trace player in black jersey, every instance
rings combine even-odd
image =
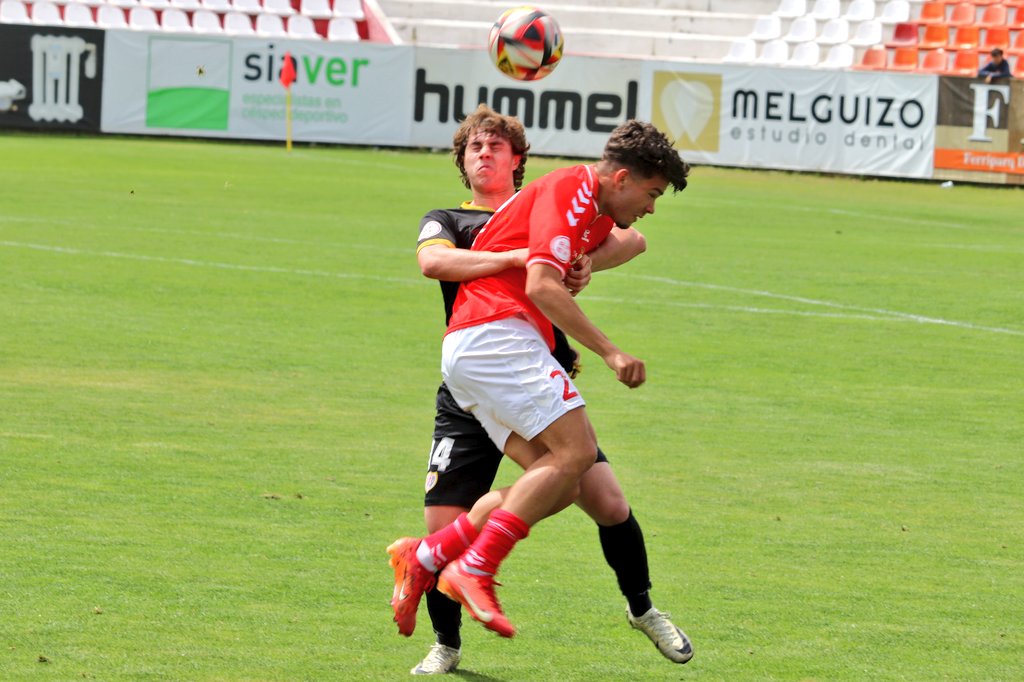
[[[468,251],[491,214],[521,186],[528,149],[523,128],[515,118],[504,116],[482,106],[466,119],[454,136],[453,157],[473,200],[456,209],[441,209],[428,212],[421,221],[416,256],[424,275],[440,281],[448,322],[460,281],[495,273],[510,267],[525,267],[525,250],[497,253]],[[632,626],[644,632],[668,659],[683,664],[693,656],[690,642],[681,630],[651,604],[649,572],[643,535],[604,453],[599,448],[596,463],[582,479],[577,504],[596,521],[605,558],[616,574],[620,589],[627,600],[627,618]],[[490,491],[503,455],[471,413],[461,410],[443,382],[437,392],[435,425],[425,485],[424,513],[429,533],[448,525]],[[415,674],[439,674],[453,671],[461,657],[461,606],[434,589],[426,590],[427,607],[437,639],[427,656],[411,672]],[[608,240],[577,266],[565,283],[575,294],[589,282],[591,270],[612,268],[640,254],[646,248],[643,236],[633,229],[613,230]],[[579,368],[577,354],[569,345],[566,336],[556,329],[555,359],[574,377]],[[389,548],[397,574],[404,561],[411,566],[423,549],[418,541],[402,548]],[[415,624],[415,604],[403,619],[396,613],[401,634],[410,635]],[[418,600],[417,590],[431,585],[396,585],[396,590]],[[414,566],[422,574],[421,563]]]

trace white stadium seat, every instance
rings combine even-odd
[[[875,4],[874,0],[852,0],[844,17],[851,23],[862,22],[874,19],[876,10]]]
[[[192,29],[194,33],[201,34],[219,34],[224,32],[217,14],[208,10],[201,9],[194,12],[192,18]]]
[[[779,7],[775,10],[773,14],[781,18],[795,18],[807,15],[806,0],[781,0]]]
[[[821,45],[834,45],[846,42],[849,38],[849,24],[844,18],[836,18],[826,22],[817,41]]]
[[[335,17],[330,20],[328,24],[327,38],[331,41],[360,41],[357,25],[353,19],[346,17]]]
[[[854,37],[848,42],[855,47],[868,47],[882,43],[882,26],[880,21],[874,20],[866,21],[858,25]]]
[[[48,25],[59,26],[64,24],[58,7],[53,3],[46,0],[36,2],[32,6],[32,23],[39,25]]]
[[[783,37],[787,42],[798,43],[812,41],[816,38],[817,28],[815,18],[808,16],[803,16],[793,20],[786,35]]]
[[[112,5],[103,5],[98,8],[97,13],[96,23],[99,28],[113,29],[124,28],[128,28],[124,10],[120,7]]]
[[[798,67],[816,67],[820,59],[820,46],[815,42],[803,42],[796,45],[792,55],[786,65]]]
[[[300,14],[313,18],[328,19],[333,16],[331,8],[328,0],[301,0],[300,9]]]
[[[139,0],[139,5],[143,7],[147,7],[156,10],[161,10],[166,8],[170,6],[169,0]]]
[[[153,31],[159,30],[160,27],[154,10],[149,7],[136,7],[129,9],[128,27],[134,30]]]
[[[107,0],[106,4],[127,9],[138,5],[138,0]]]
[[[751,63],[756,59],[757,53],[757,44],[753,39],[747,38],[736,38],[730,44],[729,51],[723,59],[724,63]]]
[[[782,34],[781,22],[780,18],[774,15],[765,15],[757,18],[754,28],[748,37],[756,41],[763,41],[774,40],[780,38]]]
[[[210,11],[221,13],[227,13],[233,11],[230,0],[200,0],[203,8]]]
[[[260,0],[232,0],[232,6],[234,11],[254,15],[260,14],[264,11]]]
[[[192,28],[187,15],[183,10],[171,7],[166,9],[161,12],[160,21],[161,28],[165,31],[183,33],[191,32]]]
[[[255,36],[255,31],[253,27],[252,20],[248,15],[236,12],[230,12],[224,15],[223,32],[226,34],[236,36]]]
[[[848,69],[852,67],[854,63],[856,52],[855,48],[846,43],[841,43],[831,47],[827,55],[825,60],[821,62],[819,66],[826,69]]]
[[[31,23],[26,6],[19,0],[2,0],[0,3],[0,23],[17,24],[27,24]]]
[[[202,6],[199,0],[170,0],[170,6],[179,9],[189,12],[193,12],[199,10]]]
[[[910,15],[910,6],[908,0],[889,0],[883,7],[879,17],[880,21],[884,24],[894,24],[909,21]]]
[[[316,31],[313,21],[310,17],[302,15],[296,15],[288,19],[287,30],[288,37],[299,39],[307,39],[316,40],[320,39],[320,35]]]
[[[96,27],[96,22],[93,16],[92,10],[89,6],[78,3],[70,3],[65,6],[64,15],[64,25],[71,27]]]
[[[263,12],[280,16],[290,16],[296,13],[290,1],[290,0],[263,0]]]
[[[840,17],[840,4],[839,0],[815,0],[814,6],[810,14],[816,21],[826,21]]]
[[[764,44],[760,55],[754,63],[772,65],[781,65],[788,61],[789,57],[789,46],[787,42],[780,39],[769,41]]]
[[[333,9],[334,16],[341,17],[346,17],[358,21],[365,19],[365,15],[361,0],[334,0]]]
[[[261,37],[287,37],[287,34],[282,17],[277,15],[264,13],[256,16],[256,34]]]

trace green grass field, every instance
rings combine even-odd
[[[455,205],[467,195],[445,154],[334,148],[297,148],[166,140],[4,135],[0,146],[0,680],[233,681],[402,680],[433,641],[425,611],[411,640],[395,634],[385,545],[422,528],[422,483],[430,440],[443,319],[437,285],[421,278],[413,254],[420,216],[430,208]],[[622,347],[648,361],[648,384],[629,392],[589,353],[579,382],[593,420],[647,536],[657,606],[672,613],[693,638],[697,656],[686,666],[671,665],[627,625],[613,575],[603,562],[593,525],[574,508],[538,526],[503,567],[501,598],[520,635],[508,642],[467,621],[460,679],[491,682],[555,680],[1020,680],[1024,675],[1024,224],[1021,191],[697,167],[686,192],[666,199],[638,227],[648,236],[648,253],[616,272],[599,275],[578,301]],[[566,162],[534,158],[529,177]]]

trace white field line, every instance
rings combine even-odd
[[[663,300],[653,301],[593,297],[589,300],[634,304],[670,305],[677,307],[716,309],[761,314],[784,314],[830,318],[862,319],[876,321],[907,321],[1018,336],[1024,336],[1024,331],[1020,330],[986,326],[883,309],[855,306],[758,290],[747,289],[654,276],[619,273],[608,274],[677,286],[723,291],[850,311],[846,313],[831,313],[703,304],[672,303]],[[268,266],[257,266],[198,260],[103,251],[94,251],[47,245],[8,241],[0,241],[0,246],[72,255],[93,256],[238,271],[259,272],[350,280],[367,280],[412,285],[429,284],[429,280],[418,278],[404,278]]]

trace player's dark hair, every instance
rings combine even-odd
[[[480,104],[478,108],[464,119],[454,135],[452,153],[454,161],[460,172],[461,178],[466,188],[471,188],[464,164],[465,152],[471,135],[476,132],[489,132],[509,141],[513,154],[521,156],[519,165],[513,172],[514,189],[520,189],[523,181],[529,147],[524,128],[520,121],[514,117],[500,114],[484,104]]]
[[[664,134],[651,124],[635,120],[629,120],[619,126],[612,132],[603,152],[602,160],[630,170],[645,178],[649,178],[659,175],[665,178],[676,192],[685,189],[690,168],[683,160]]]

